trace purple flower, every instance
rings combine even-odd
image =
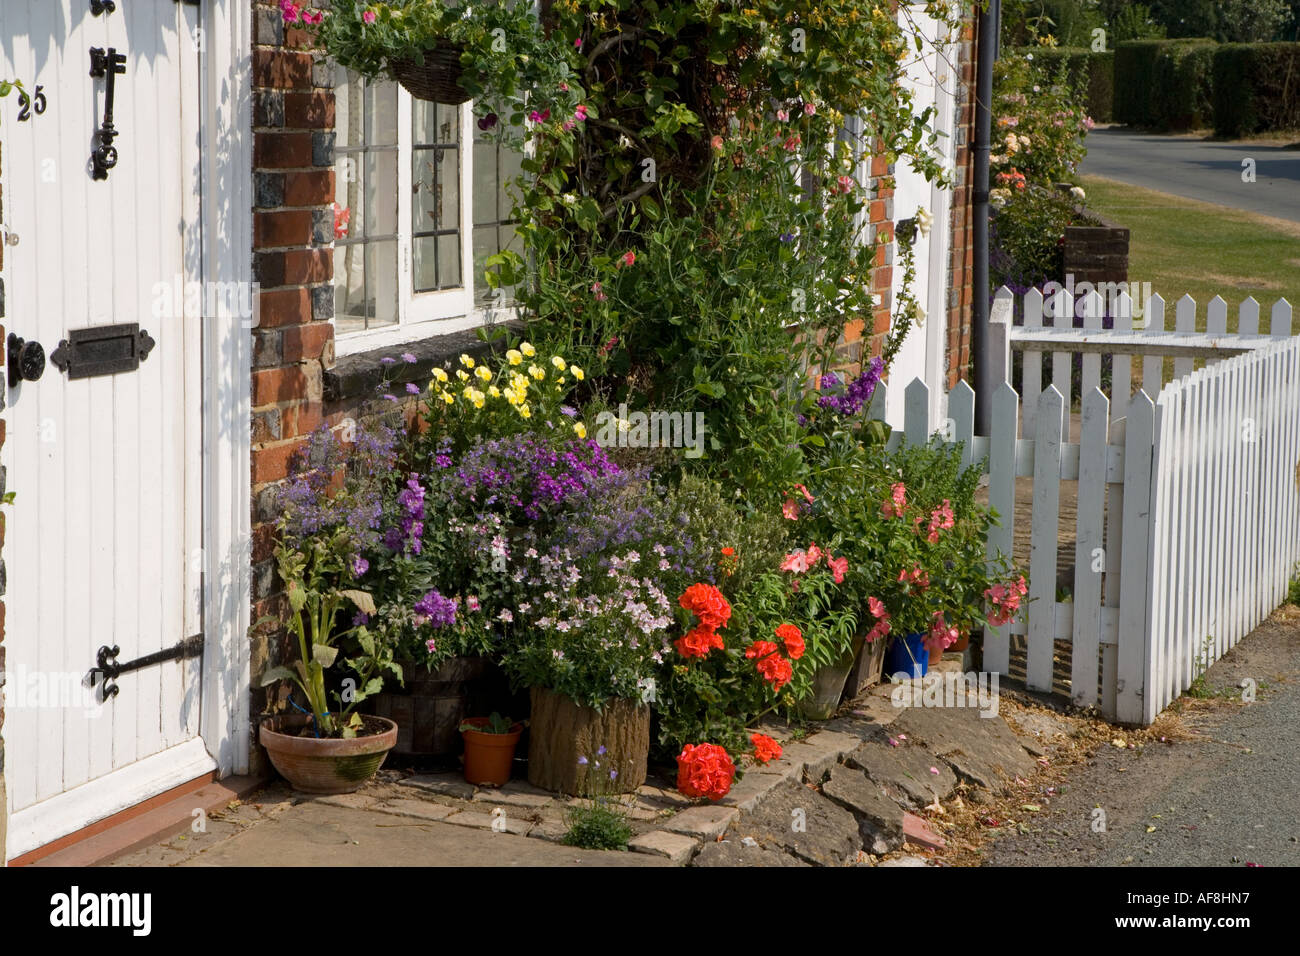
[[[391,357],[386,356],[380,359],[380,363],[387,365],[395,364],[397,360]]]
[[[358,611],[354,614],[352,622],[354,626],[361,626],[367,624],[369,621],[369,615],[364,612]]]
[[[417,360],[415,355],[409,352],[405,352],[401,354],[401,359],[408,364],[414,364]]]
[[[396,396],[390,393],[384,393],[381,397],[386,400],[396,403],[398,400]]]
[[[577,410],[571,406],[565,405],[560,405],[559,411],[564,415],[571,418],[577,416]]]
[[[405,389],[408,394],[417,395],[420,393],[420,388],[416,384],[412,383],[406,383]]]
[[[597,755],[603,755],[607,752],[607,748],[603,745],[598,748]]]
[[[351,566],[354,576],[358,578],[365,574],[369,568],[369,564],[368,560],[359,554],[354,554],[351,561]]]
[[[788,232],[784,232],[779,237],[781,242],[785,243],[789,243],[794,241],[795,237],[793,233]]]
[[[482,131],[486,131],[492,129],[497,123],[499,118],[496,113],[490,113],[476,121],[478,128]]]
[[[584,756],[578,756],[578,764],[584,766],[588,764],[588,759]]]
[[[436,589],[427,593],[416,602],[413,609],[418,616],[426,618],[431,626],[436,629],[449,626],[455,622],[456,612],[456,606],[454,601],[443,596]]]
[[[870,399],[883,373],[883,364],[879,356],[871,359],[866,371],[844,389],[835,391],[819,396],[816,403],[821,407],[845,416],[856,415]],[[832,373],[822,377],[822,389],[828,388],[827,379]],[[830,383],[830,388],[837,388],[839,382]]]

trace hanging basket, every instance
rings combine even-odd
[[[417,99],[453,105],[464,103],[471,98],[459,82],[463,73],[461,62],[462,47],[451,42],[443,41],[423,52],[423,63],[414,58],[391,61],[389,65],[391,73],[401,86]]]

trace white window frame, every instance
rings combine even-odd
[[[475,306],[475,289],[481,286],[484,280],[474,272],[473,241],[473,203],[474,161],[476,128],[472,101],[459,105],[460,131],[458,149],[460,156],[460,188],[461,288],[416,293],[413,286],[412,171],[412,96],[398,85],[397,209],[398,277],[397,323],[374,328],[339,333],[336,324],[335,353],[338,357],[411,343],[435,336],[483,327],[516,318],[519,310],[514,306]]]

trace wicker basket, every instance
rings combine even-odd
[[[401,86],[417,99],[455,105],[468,101],[470,96],[459,83],[463,72],[460,59],[463,51],[460,46],[443,40],[432,48],[424,51],[422,64],[416,59],[393,60],[390,64],[390,70]]]

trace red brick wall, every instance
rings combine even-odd
[[[275,484],[286,476],[291,458],[322,420],[322,373],[334,361],[332,263],[334,176],[333,166],[334,120],[333,72],[307,52],[309,34],[284,23],[277,3],[255,0],[253,49],[254,205],[253,277],[260,287],[258,327],[253,332],[251,458],[253,550],[252,620],[279,615],[285,605],[272,560]],[[276,656],[265,633],[254,638],[252,656],[253,684],[270,656]],[[255,694],[254,713],[263,709]]]
[[[948,266],[947,351],[947,384],[950,388],[962,379],[969,380],[971,361],[973,251],[971,208],[975,89],[975,21],[972,15],[963,25],[959,56],[956,65],[958,73],[955,132],[956,146],[954,186],[950,218],[952,242]]]

